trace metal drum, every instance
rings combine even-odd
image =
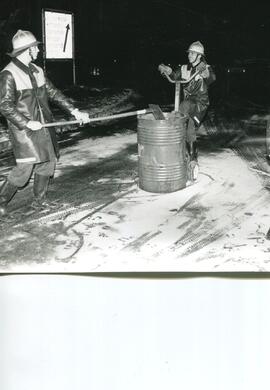
[[[170,193],[182,189],[186,186],[187,178],[186,147],[185,143],[186,135],[187,118],[179,113],[164,113],[166,120],[155,120],[152,113],[138,117],[138,151],[139,173],[139,187],[146,191],[156,193]]]

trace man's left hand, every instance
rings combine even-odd
[[[71,112],[71,113],[76,119],[77,120],[81,122],[83,124],[89,123],[90,122],[90,118],[88,113],[86,112],[80,111],[77,109],[76,109]]]
[[[209,72],[208,65],[202,62],[197,65],[196,70],[199,71],[199,75],[203,78],[209,78],[210,73]]]
[[[200,62],[196,67],[196,71],[198,71],[200,73],[204,72],[206,69],[206,64],[204,62]]]

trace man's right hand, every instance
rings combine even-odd
[[[172,68],[163,64],[160,64],[158,67],[159,72],[163,75],[165,74],[170,75],[172,72]]]
[[[31,120],[27,123],[26,127],[27,125],[27,128],[33,131],[37,131],[42,129],[43,126],[41,122],[37,121],[33,121]]]

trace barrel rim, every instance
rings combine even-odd
[[[138,120],[141,121],[153,122],[164,123],[171,121],[171,122],[176,121],[180,119],[184,121],[187,120],[188,120],[188,115],[183,114],[179,112],[176,113],[181,115],[178,116],[180,117],[169,117],[169,114],[173,113],[173,111],[171,112],[163,112],[164,116],[165,114],[165,119],[155,119],[152,113],[149,113],[141,115],[138,116]]]

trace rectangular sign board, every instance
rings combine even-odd
[[[74,37],[73,14],[68,12],[62,11],[49,10],[43,9],[43,32],[45,59],[73,59],[74,55],[73,45],[74,43]]]

